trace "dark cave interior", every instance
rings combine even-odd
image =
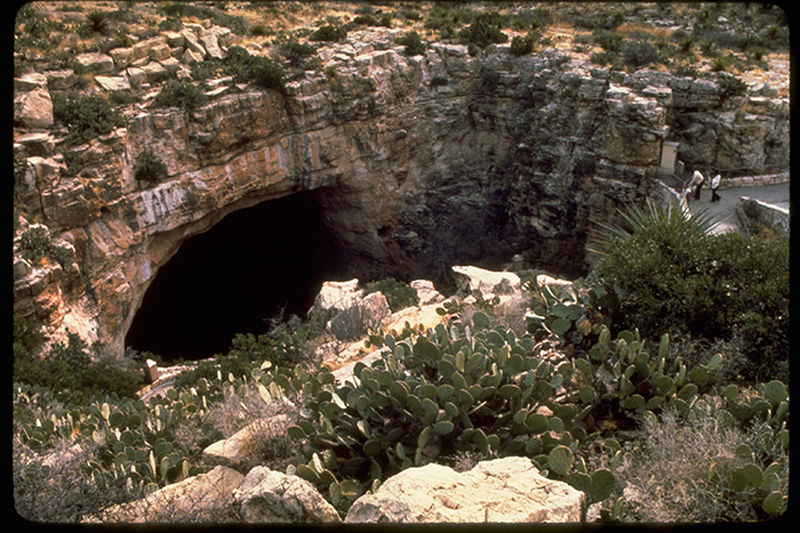
[[[160,269],[145,295],[126,337],[126,346],[139,351],[149,351],[167,360],[179,358],[195,360],[227,352],[235,333],[264,333],[269,327],[268,320],[282,312],[286,318],[292,314],[304,317],[324,281],[336,279],[344,273],[344,252],[324,223],[317,196],[324,190],[299,193],[265,202],[230,214],[207,231],[186,240],[175,255]]]

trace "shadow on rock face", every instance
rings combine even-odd
[[[342,268],[342,251],[325,225],[314,193],[299,193],[232,213],[206,232],[186,240],[174,257],[161,268],[147,291],[126,338],[126,345],[138,350],[147,350],[163,356],[196,359],[227,352],[232,337],[237,333],[263,333],[268,327],[267,319],[279,313],[305,315],[323,281],[334,278]]]

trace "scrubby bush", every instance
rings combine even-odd
[[[193,110],[203,105],[207,102],[207,98],[201,89],[196,85],[190,82],[175,80],[169,80],[162,88],[158,95],[154,99],[152,103],[152,107],[171,107],[176,106],[188,112]]]
[[[249,31],[250,35],[257,36],[266,36],[270,35],[274,32],[262,24],[256,24],[251,26]]]
[[[503,43],[508,40],[508,36],[501,31],[500,25],[502,18],[496,14],[492,13],[485,13],[477,16],[470,25],[458,34],[463,44],[467,44],[471,43],[483,49],[490,44],[495,43]]]
[[[107,13],[99,10],[93,10],[87,14],[87,22],[77,28],[78,34],[84,37],[88,37],[95,34],[107,35],[110,31],[111,24]]]
[[[55,93],[52,97],[54,119],[69,128],[68,142],[75,142],[79,141],[86,142],[99,136],[108,134],[116,128],[126,126],[127,122],[124,116],[110,106],[106,100],[98,96],[84,96],[73,99],[62,94]]]
[[[405,47],[404,53],[409,56],[421,55],[425,53],[426,45],[421,39],[417,32],[412,31],[406,33],[404,36],[397,39],[397,43]]]
[[[744,81],[737,77],[726,73],[719,73],[719,81],[721,90],[720,95],[721,99],[725,99],[735,97],[746,95],[747,85]]]
[[[49,232],[44,226],[33,226],[22,234],[20,240],[20,252],[23,258],[31,262],[39,261],[48,252],[50,245]]]
[[[643,428],[646,437],[627,455],[621,481],[626,487],[627,520],[653,523],[684,522],[716,523],[723,521],[750,522],[769,518],[763,507],[764,499],[773,492],[771,486],[762,486],[763,472],[774,472],[777,494],[787,494],[789,459],[785,449],[771,438],[772,432],[768,425],[761,423],[746,429],[727,424],[720,417],[692,414],[685,418],[668,411],[660,420],[647,418]],[[755,483],[738,481],[745,471]],[[778,509],[785,506],[782,501]]]
[[[310,34],[309,39],[316,41],[331,42],[342,41],[346,38],[347,30],[342,27],[328,24],[322,26]]]
[[[35,353],[19,353],[23,356],[15,360],[14,382],[43,387],[53,392],[57,398],[67,403],[80,404],[97,397],[108,395],[123,397],[135,397],[135,393],[143,382],[143,375],[140,369],[114,360],[109,356],[102,356],[95,362],[87,352],[88,345],[76,334],[68,331],[68,344],[56,342],[45,356],[40,360]],[[27,343],[32,340],[30,336]]]
[[[626,42],[621,48],[622,57],[625,64],[637,69],[659,60],[659,55],[655,46],[646,41],[640,40]]]
[[[621,50],[624,43],[624,38],[620,33],[606,30],[595,30],[592,34],[592,40],[597,44],[602,47],[604,51],[617,53]]]
[[[44,342],[45,338],[41,331],[42,323],[33,317],[27,317],[14,313],[13,320],[13,343],[12,347],[14,371],[13,372],[14,376],[26,372],[18,367],[23,366],[37,357],[40,348]]]
[[[136,163],[134,167],[134,175],[135,179],[151,183],[157,183],[165,179],[168,175],[166,165],[154,154],[149,150],[145,149],[137,156]]]
[[[526,37],[516,36],[512,39],[509,51],[512,55],[519,56],[529,54],[533,50],[535,39],[530,33]]]
[[[436,3],[428,13],[424,26],[427,29],[437,30],[441,38],[448,39],[455,37],[459,29],[472,20],[473,16],[472,10],[462,8],[460,9],[451,9],[441,4]]]
[[[258,86],[265,89],[284,90],[284,84],[285,72],[278,63],[266,57],[254,56],[240,46],[232,46],[228,51],[224,63],[226,71],[233,75],[236,82],[241,83],[253,82]]]
[[[390,309],[393,312],[409,307],[416,306],[419,301],[417,291],[404,282],[391,278],[387,278],[366,284],[364,295],[374,292],[381,292],[386,299]]]
[[[749,380],[773,378],[787,379],[789,324],[789,238],[784,235],[746,237],[737,232],[712,235],[708,232],[715,220],[700,213],[687,219],[679,209],[664,208],[651,204],[646,209],[632,208],[623,213],[627,226],[606,227],[600,245],[604,255],[593,271],[597,280],[619,297],[619,302],[613,317],[614,323],[625,328],[638,328],[653,335],[671,331],[707,339],[730,338],[737,331],[741,333],[749,366],[742,371]]]
[[[317,50],[313,45],[302,43],[292,40],[291,40],[281,46],[280,49],[281,54],[289,60],[292,65],[299,66],[308,58],[316,54]]]

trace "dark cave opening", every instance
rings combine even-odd
[[[146,293],[126,337],[126,346],[139,351],[149,351],[168,360],[178,358],[193,360],[227,352],[235,333],[264,333],[269,327],[268,319],[279,314],[305,316],[323,281],[336,279],[344,273],[344,254],[333,235],[324,223],[317,195],[325,192],[319,190],[290,195],[231,213],[207,231],[186,240],[169,262],[161,267]]]

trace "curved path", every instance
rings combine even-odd
[[[705,209],[708,214],[721,216],[722,220],[715,226],[713,233],[719,233],[738,228],[734,211],[739,199],[744,196],[781,207],[790,210],[790,183],[786,183],[758,186],[731,188],[717,190],[721,200],[710,204],[711,192],[707,187],[701,190],[700,200],[694,200],[693,194],[689,196],[689,207],[692,213]]]

